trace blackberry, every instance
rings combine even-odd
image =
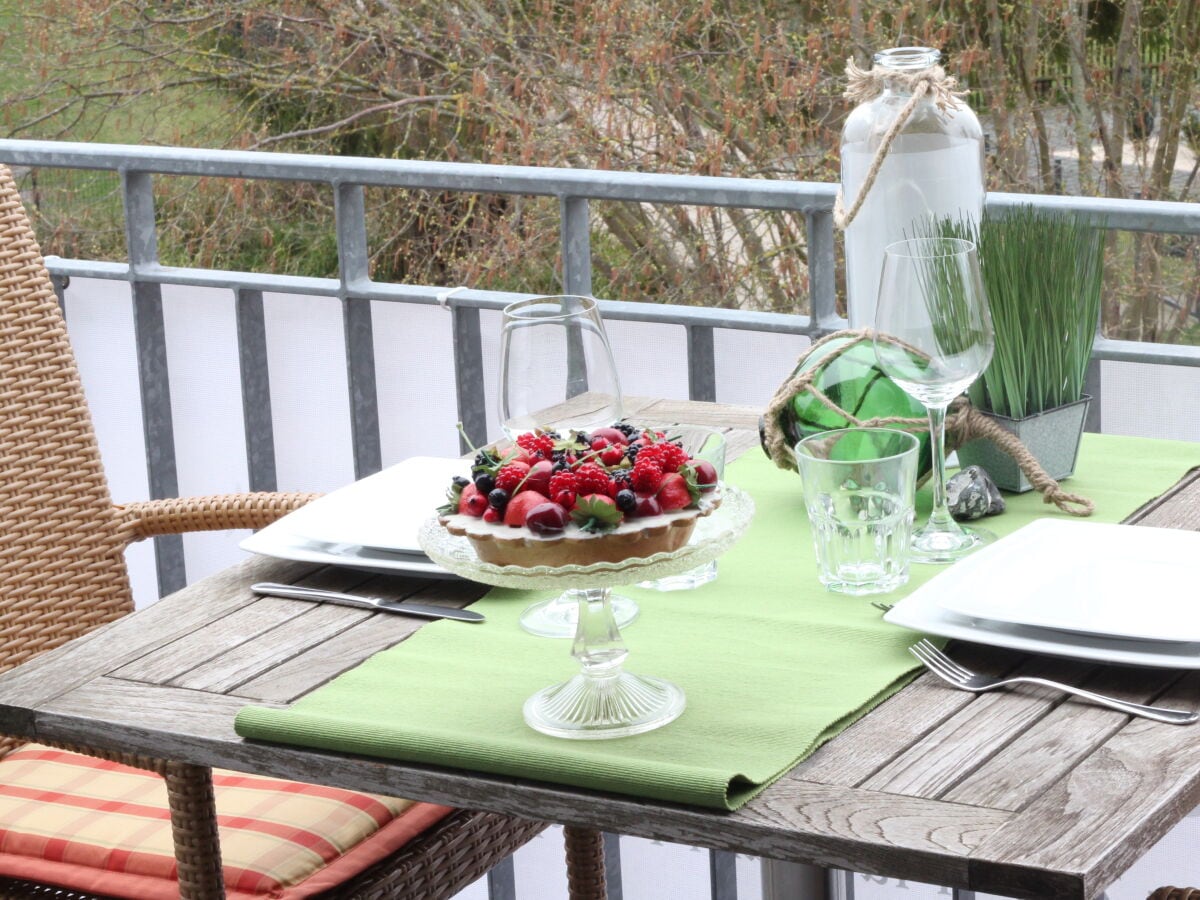
[[[490,506],[500,512],[504,511],[509,501],[509,495],[507,491],[499,488],[494,488],[488,494],[488,502]]]
[[[463,476],[453,476],[452,483],[460,488],[465,488],[470,482],[470,480]]]
[[[476,487],[482,494],[489,494],[495,486],[495,479],[491,474],[485,473],[477,475],[474,482]]]
[[[614,427],[621,432],[628,438],[633,438],[638,430],[630,424],[625,422],[619,422]]]
[[[637,457],[642,445],[631,444],[626,447],[625,452],[626,456],[631,463],[636,463]]]
[[[559,458],[554,463],[552,467],[552,472],[555,473],[568,470],[569,466],[565,459],[566,458]]]
[[[615,497],[615,502],[618,509],[626,513],[634,511],[637,505],[637,499],[636,495],[632,490],[626,489],[619,490]]]

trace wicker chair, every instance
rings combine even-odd
[[[156,535],[201,530],[263,527],[315,495],[262,493],[151,501],[114,506],[110,497],[85,400],[53,288],[10,171],[0,165],[0,454],[6,471],[0,481],[0,531],[4,536],[0,569],[0,672],[132,611],[132,599],[123,554],[128,543]],[[337,896],[404,898],[449,897],[543,830],[545,824],[490,813],[459,810],[416,838],[391,857],[338,888]],[[220,857],[213,809],[211,771],[203,767],[83,749],[87,753],[159,772],[166,778],[182,897],[222,897]],[[603,898],[604,888],[600,836],[594,832],[568,828],[569,866],[573,897]],[[79,896],[51,887],[12,881],[0,885],[0,896]],[[3,738],[0,752],[7,752],[16,742]]]

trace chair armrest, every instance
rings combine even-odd
[[[316,493],[259,492],[141,501],[116,507],[129,543],[157,535],[186,533],[196,531],[262,528],[321,495]]]

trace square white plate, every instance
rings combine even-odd
[[[914,592],[932,594],[943,609],[960,617],[1123,640],[1175,642],[1200,642],[1200,603],[1196,603],[1196,560],[1200,558],[1200,533],[1183,530],[1082,522],[1047,517],[1034,522],[957,563]]]
[[[305,562],[343,566],[375,572],[412,574],[424,577],[457,578],[429,559],[420,548],[417,536],[420,527],[444,501],[452,476],[469,474],[470,460],[459,458],[414,457],[323,496],[251,535],[240,543],[242,549],[262,555]]]
[[[332,565],[385,574],[405,574],[428,578],[452,579],[457,577],[421,553],[415,554],[372,549],[354,545],[316,542],[288,532],[280,520],[249,536],[239,544],[246,551],[275,558],[326,565]]]
[[[1022,652],[1084,659],[1102,663],[1177,669],[1200,669],[1200,643],[1182,642],[1176,643],[1129,640],[1027,627],[996,621],[963,617],[942,608],[935,593],[924,590],[937,582],[936,578],[899,603],[883,616],[886,621],[919,632],[988,645],[1010,648]]]
[[[470,476],[470,461],[461,458],[413,457],[323,496],[279,520],[292,535],[329,545],[351,545],[364,548],[422,554],[417,538],[419,528],[446,500],[447,490],[454,475]]]

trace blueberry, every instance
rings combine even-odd
[[[509,500],[509,496],[508,492],[500,488],[495,488],[488,493],[488,501],[489,505],[499,511],[503,511],[506,507]]]
[[[637,498],[634,492],[628,489],[624,489],[617,492],[615,499],[615,503],[618,509],[624,512],[631,512],[637,507]]]
[[[487,473],[483,473],[475,477],[475,486],[482,494],[489,494],[495,486],[495,481],[493,476]]]

